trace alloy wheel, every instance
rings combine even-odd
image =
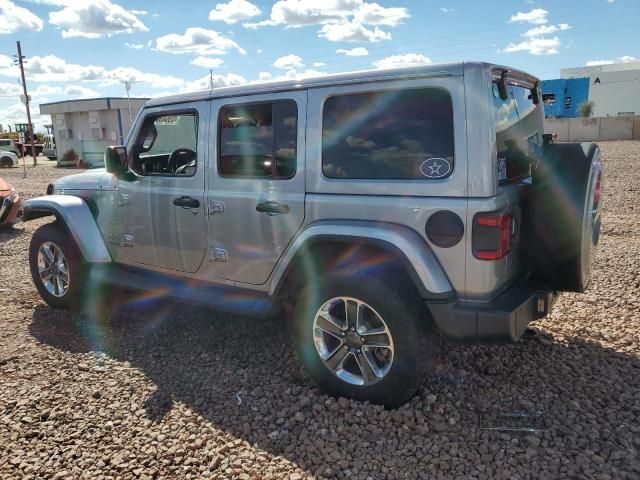
[[[68,290],[70,281],[68,262],[59,246],[52,242],[45,242],[38,248],[38,270],[42,283],[50,294],[59,298],[64,296]]]
[[[335,376],[352,385],[369,386],[383,379],[391,368],[394,358],[394,346],[391,334],[382,316],[366,303],[352,297],[335,297],[325,302],[316,313],[313,324],[313,337],[315,349],[325,365]]]

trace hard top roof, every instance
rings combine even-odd
[[[207,90],[150,99],[145,106],[149,107],[189,102],[226,97],[270,93],[282,91],[302,90],[308,88],[334,85],[397,80],[434,76],[462,76],[466,67],[475,66],[489,71],[499,69],[508,71],[525,77],[533,81],[537,81],[535,77],[511,68],[483,62],[459,62],[455,63],[435,64],[414,67],[380,70],[369,70],[310,77],[310,78],[244,84],[239,86],[220,87]]]

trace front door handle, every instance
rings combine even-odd
[[[185,208],[197,208],[201,205],[200,204],[199,200],[187,196],[183,196],[177,198],[173,200],[173,205],[178,206]]]
[[[290,209],[288,205],[284,204],[274,201],[267,201],[256,204],[256,211],[261,213],[265,213],[270,216],[281,214],[285,214],[289,213]]]

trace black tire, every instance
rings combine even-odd
[[[293,318],[293,339],[298,357],[313,380],[325,391],[334,396],[365,400],[392,408],[401,405],[413,397],[429,371],[435,345],[436,336],[426,307],[412,285],[406,282],[369,276],[364,277],[339,272],[324,274],[304,289],[296,303]],[[319,309],[328,301],[337,297],[349,297],[364,302],[383,318],[393,341],[393,359],[386,374],[374,383],[367,385],[355,385],[340,378],[327,366],[320,356],[314,342],[314,319]],[[355,352],[351,358],[356,366]]]
[[[32,278],[38,292],[44,301],[53,308],[66,309],[78,309],[82,307],[83,294],[86,278],[87,267],[75,243],[66,230],[58,221],[39,227],[34,233],[29,246],[29,261]],[[57,296],[48,290],[40,275],[38,258],[40,247],[47,242],[58,247],[64,256],[66,268],[68,275],[68,285],[65,292],[64,288],[60,291],[61,295]]]
[[[588,285],[590,276],[592,258],[598,241],[601,224],[600,219],[600,202],[595,204],[596,185],[600,184],[602,173],[598,147],[594,144],[554,144],[547,148],[535,171],[533,178],[534,193],[531,213],[533,240],[531,247],[533,254],[532,268],[537,276],[555,290],[563,291],[584,292]]]
[[[11,158],[9,157],[3,157],[1,158],[0,159],[0,167],[3,168],[8,168],[13,166],[13,162]]]

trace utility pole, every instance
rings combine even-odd
[[[214,87],[213,78],[213,69],[210,69],[210,90],[212,91]]]
[[[29,98],[27,91],[23,62],[24,56],[22,55],[20,41],[17,41],[17,46],[18,56],[17,61],[20,67],[22,83],[24,95],[24,101],[26,108],[27,117],[28,125],[28,130],[31,142],[31,150],[33,158],[33,166],[37,166],[37,155],[35,147],[35,142],[32,122],[31,121]],[[23,163],[25,160],[23,156]]]

